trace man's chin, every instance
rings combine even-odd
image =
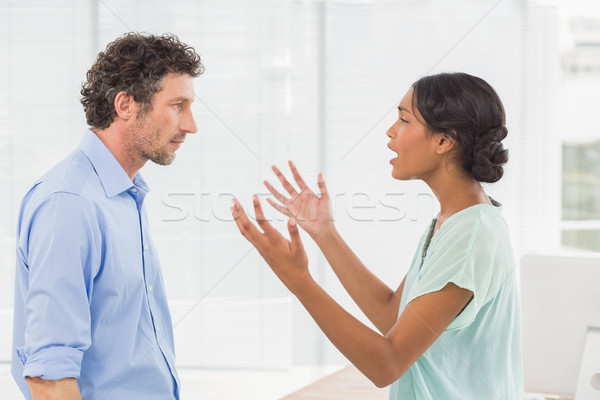
[[[172,154],[162,156],[160,157],[156,157],[150,158],[150,162],[151,161],[156,164],[165,166],[170,164],[174,161],[176,156],[175,153],[170,153]]]

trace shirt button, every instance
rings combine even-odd
[[[131,192],[136,193],[137,191],[137,189],[136,188],[132,188],[131,191]]]
[[[144,246],[144,250],[148,250],[149,248],[149,247],[146,243]]]
[[[150,293],[153,289],[152,285],[148,285],[147,287],[149,292],[150,290]]]
[[[155,327],[156,331],[160,331],[160,326],[159,325],[155,325]]]

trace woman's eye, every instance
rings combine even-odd
[[[402,118],[399,118],[399,120],[403,123],[408,123],[408,121]]]

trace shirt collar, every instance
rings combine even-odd
[[[100,180],[106,195],[109,198],[135,187],[145,192],[149,192],[150,190],[140,173],[138,173],[134,176],[133,183],[121,165],[110,151],[98,137],[95,133],[88,129],[85,134],[79,147],[89,159]]]

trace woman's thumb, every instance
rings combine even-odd
[[[293,217],[288,220],[288,230],[290,235],[292,252],[296,252],[300,250],[303,251],[303,243],[302,243],[297,223],[296,219]]]

